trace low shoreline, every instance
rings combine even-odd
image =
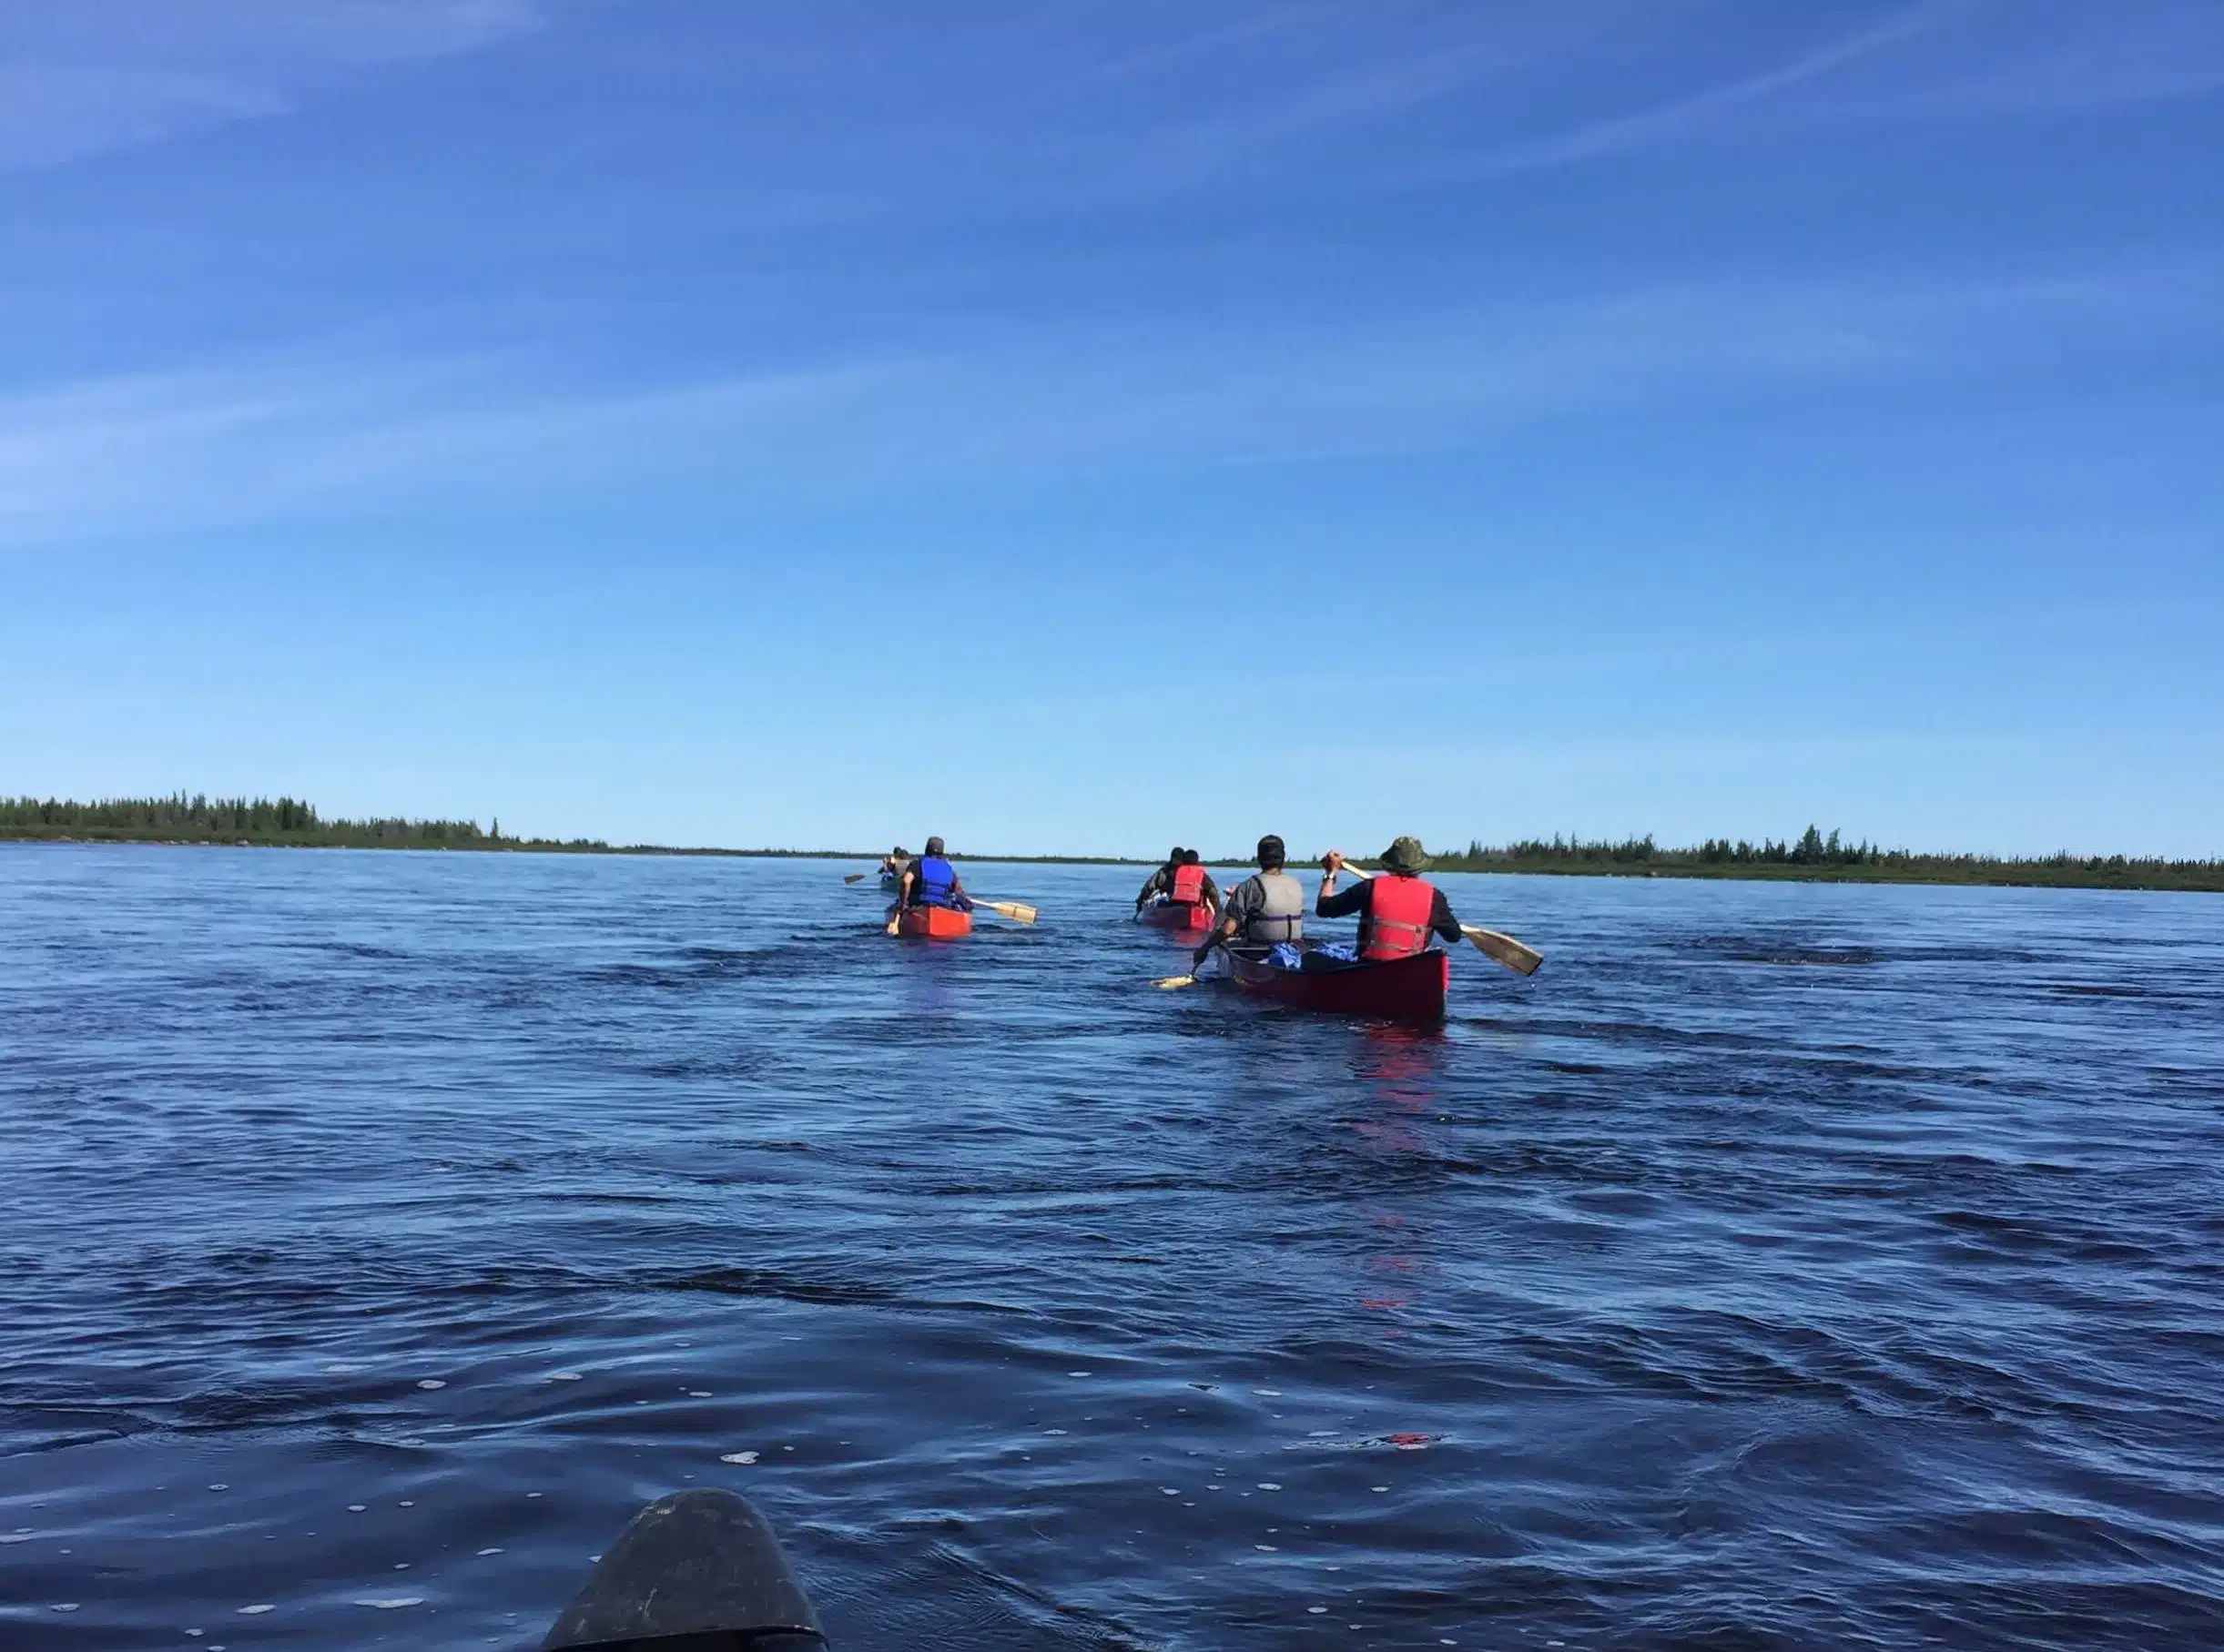
[[[2060,888],[2167,893],[2224,893],[2224,867],[2178,867],[2166,862],[2095,867],[2048,861],[2006,861],[1933,867],[1877,865],[1553,863],[1516,857],[1474,865],[1470,856],[1450,856],[1435,867],[1437,872],[1479,875],[1986,887]],[[371,850],[397,853],[567,855],[802,860],[876,864],[882,856],[875,851],[618,845],[589,841],[492,839],[443,844],[305,836],[165,836],[96,830],[31,832],[0,829],[0,845]],[[951,857],[960,863],[1045,866],[1156,867],[1157,860],[1102,856],[960,854]],[[1248,869],[1246,859],[1230,857],[1206,861],[1213,870]]]

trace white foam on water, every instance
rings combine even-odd
[[[433,1391],[444,1388],[447,1384],[443,1379],[421,1379],[416,1385],[421,1390]]]
[[[710,1391],[687,1391],[689,1397],[706,1398],[715,1397]]]
[[[352,1604],[363,1607],[384,1610],[398,1609],[423,1605],[424,1596],[397,1596],[392,1597],[371,1597],[357,1599]]]
[[[351,1504],[346,1506],[350,1512],[366,1512],[367,1505],[360,1504]]]
[[[273,1604],[265,1603],[247,1606],[238,1609],[238,1616],[258,1616],[269,1614],[276,1609]]]
[[[1279,1483],[1263,1482],[1258,1484],[1258,1489],[1272,1492],[1277,1492],[1285,1488]]]
[[[1282,1397],[1282,1391],[1266,1388],[1254,1388],[1253,1393],[1256,1395],[1266,1397]]]
[[[414,1506],[413,1500],[400,1500],[399,1506],[401,1507],[407,1508]]]
[[[493,1546],[481,1549],[477,1553],[478,1556],[482,1557],[501,1555],[505,1551],[500,1546]]]
[[[212,1492],[222,1492],[229,1489],[228,1483],[213,1483],[207,1488]]]
[[[73,1613],[80,1609],[80,1603],[56,1603],[50,1609],[58,1613]]]
[[[1262,1544],[1255,1544],[1254,1548],[1260,1552],[1270,1553],[1279,1553],[1277,1546]]]
[[[722,1454],[719,1460],[724,1463],[743,1465],[753,1465],[757,1462],[759,1454],[757,1451],[750,1450]]]
[[[583,1373],[574,1371],[561,1371],[550,1374],[544,1381],[556,1382],[576,1382],[582,1380]]]

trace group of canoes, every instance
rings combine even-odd
[[[1284,840],[1270,834],[1256,845],[1256,872],[1223,895],[1194,850],[1175,847],[1135,897],[1135,921],[1149,927],[1198,936],[1190,975],[1161,981],[1163,987],[1188,986],[1215,949],[1227,960],[1224,978],[1244,992],[1322,1010],[1423,1022],[1443,1018],[1449,975],[1448,954],[1431,943],[1468,941],[1520,974],[1534,972],[1541,958],[1518,941],[1459,923],[1442,891],[1427,880],[1427,856],[1417,838],[1400,836],[1378,858],[1380,873],[1369,876],[1335,850],[1324,856],[1314,916],[1358,918],[1356,944],[1309,940],[1304,934],[1305,894],[1287,868]],[[975,905],[946,855],[942,838],[931,837],[917,858],[899,847],[880,863],[881,887],[892,897],[889,933],[939,939],[970,933]],[[1336,880],[1347,873],[1355,881],[1339,891]]]

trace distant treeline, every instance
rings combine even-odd
[[[1494,848],[1473,841],[1466,851],[1434,856],[1437,869],[1466,871],[1683,877],[2206,890],[2224,890],[2224,859],[2180,860],[2118,856],[2077,856],[2064,852],[2043,857],[2008,858],[1966,854],[1928,854],[1846,840],[1836,828],[1825,835],[1812,824],[1795,841],[1710,839],[1696,847],[1661,848],[1650,835],[1615,842],[1561,837],[1526,840]]]
[[[0,798],[0,839],[237,843],[290,846],[486,850],[601,850],[608,846],[595,840],[558,841],[503,836],[498,819],[486,830],[472,821],[324,818],[313,805],[295,798],[228,798],[179,793],[168,797],[108,799],[91,803],[29,797]]]

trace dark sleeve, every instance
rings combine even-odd
[[[1371,887],[1370,880],[1357,879],[1343,889],[1332,894],[1327,893],[1325,883],[1322,893],[1316,897],[1315,915],[1324,917],[1340,917],[1366,912],[1369,909],[1368,893]]]
[[[1452,913],[1446,897],[1440,888],[1434,891],[1434,898],[1430,921],[1433,931],[1447,943],[1456,945],[1464,939],[1464,934]]]
[[[1221,893],[1208,873],[1203,878],[1201,893],[1204,899],[1214,904],[1220,904],[1223,899]]]

